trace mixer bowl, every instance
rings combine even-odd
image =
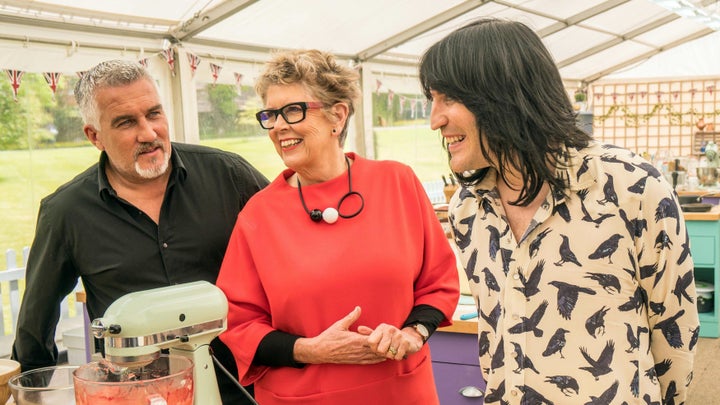
[[[17,375],[11,378],[8,382],[14,400],[17,405],[71,405],[75,404],[75,399],[72,373],[78,367],[74,366],[52,366],[28,371]]]
[[[713,186],[717,185],[718,177],[718,168],[714,167],[697,167],[697,175],[700,186]]]
[[[135,405],[139,404],[168,405],[193,405],[194,388],[193,373],[193,362],[188,358],[177,355],[163,355],[145,366],[137,368],[127,368],[116,365],[104,360],[89,363],[79,367],[74,373],[75,398],[77,405]]]

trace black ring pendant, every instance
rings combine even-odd
[[[301,184],[299,178],[297,179],[298,191],[302,206],[313,222],[319,222],[324,219],[329,224],[336,222],[338,216],[339,217],[346,219],[352,218],[358,215],[364,208],[364,197],[358,192],[352,190],[352,180],[349,159],[346,155],[345,160],[348,171],[348,192],[343,195],[338,202],[337,209],[328,208],[324,211],[332,213],[328,218],[324,218],[324,212],[317,208],[312,210],[312,211],[307,208],[302,192]],[[360,207],[353,214],[343,215],[340,211],[341,207],[347,198],[355,195],[360,198]],[[335,214],[331,212],[335,210]]]

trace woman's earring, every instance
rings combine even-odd
[[[336,133],[336,129],[334,128],[333,127],[332,133]]]

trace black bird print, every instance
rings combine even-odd
[[[611,386],[598,397],[590,396],[590,401],[585,403],[585,405],[610,405],[612,400],[615,398],[619,385],[619,381],[616,380]]]
[[[648,377],[653,384],[657,384],[657,374],[655,368],[656,367],[652,367],[646,370],[645,371],[645,376]]]
[[[539,250],[541,245],[542,241],[548,233],[550,233],[551,229],[547,228],[540,232],[538,234],[529,245],[529,253],[531,258],[535,256]]]
[[[680,221],[679,216],[678,207],[676,203],[673,198],[669,197],[664,197],[658,204],[655,214],[655,221],[658,222],[665,218],[672,218],[676,220],[676,234],[679,235],[680,231]]]
[[[460,201],[464,200],[467,198],[474,198],[475,196],[471,191],[465,188],[460,188],[460,191],[458,195]],[[479,197],[483,197],[484,193],[481,194],[483,195],[479,195]]]
[[[498,302],[491,312],[486,316],[480,309],[479,313],[480,317],[487,322],[487,324],[493,328],[494,331],[497,327],[497,323],[501,312],[501,306]]]
[[[630,247],[627,251],[629,260],[632,266],[632,268],[631,269],[623,268],[623,270],[627,272],[632,278],[635,278],[637,273],[637,262],[635,258],[634,252]],[[642,250],[641,253],[642,255]]]
[[[587,257],[593,260],[604,258],[608,258],[610,264],[613,264],[612,260],[612,256],[618,248],[618,242],[623,236],[619,234],[614,234],[606,240],[600,244],[596,250],[591,254]]]
[[[639,364],[638,360],[631,360],[631,362],[635,367],[635,371],[632,379],[630,385],[631,392],[634,397],[639,397]]]
[[[498,252],[500,248],[500,233],[498,229],[491,225],[486,226],[486,228],[489,231],[490,235],[488,239],[489,245],[489,254],[492,260],[495,261]]]
[[[495,370],[499,368],[504,366],[504,342],[502,336],[499,342],[494,353],[491,357],[491,372],[495,373]]]
[[[537,261],[538,262],[528,278],[526,279],[522,272],[518,271],[519,277],[520,275],[520,280],[524,287],[512,287],[515,289],[523,293],[528,302],[532,296],[536,294],[540,291],[538,287],[541,276],[544,269],[544,260]]]
[[[451,226],[453,229],[453,233],[456,245],[460,250],[464,251],[470,244],[473,225],[476,215],[474,214],[460,220],[459,223],[460,224],[467,226],[467,231],[463,234],[454,224],[454,222],[451,222]]]
[[[650,176],[644,176],[637,180],[634,184],[627,188],[627,192],[628,191],[635,194],[643,194],[644,191],[646,186],[647,180]]]
[[[560,357],[564,359],[565,358],[562,352],[563,349],[566,344],[565,334],[570,331],[562,328],[558,328],[550,339],[548,343],[546,348],[542,354],[543,357],[548,357],[558,352],[560,353]]]
[[[619,211],[619,215],[625,224],[627,230],[631,238],[637,238],[642,237],[643,231],[647,230],[647,220],[635,218],[631,219],[628,218],[626,212],[621,208]]]
[[[568,236],[561,234],[562,240],[559,250],[560,257],[560,261],[553,263],[557,266],[560,266],[567,262],[573,263],[582,268],[582,265],[577,259],[575,255],[570,248],[569,244],[569,240]]]
[[[622,304],[618,308],[619,310],[624,312],[634,310],[639,314],[642,310],[643,306],[647,300],[645,291],[638,285],[632,297],[629,298],[628,301]]]
[[[626,322],[625,324],[627,329],[626,335],[629,346],[629,348],[625,350],[628,354],[639,348],[640,344],[640,337],[641,333],[649,333],[649,329],[643,326],[637,326],[637,335],[634,330],[632,325]]]
[[[618,197],[615,191],[614,186],[614,181],[612,175],[606,174],[608,178],[606,182],[603,187],[604,197],[603,199],[597,201],[598,204],[604,205],[609,202],[615,205],[616,207],[619,206]]]
[[[516,386],[523,394],[520,400],[520,405],[554,405],[552,401],[547,400],[544,396],[529,386],[527,385],[520,385]]]
[[[658,282],[662,279],[664,273],[667,267],[668,262],[664,262],[662,270],[656,273],[655,275],[655,279],[653,285],[653,287],[657,286]]]
[[[658,401],[651,401],[651,398],[649,394],[645,394],[643,398],[646,403],[646,405],[660,405],[662,404]]]
[[[698,341],[699,335],[700,326],[695,327],[697,328],[691,329],[691,338],[689,344],[688,350],[692,351]]]
[[[475,276],[475,272],[477,261],[478,249],[474,249],[469,256],[468,261],[464,268],[468,280],[474,280],[475,282],[479,282],[479,277]]]
[[[676,263],[677,264],[679,265],[683,263],[689,257],[690,253],[690,248],[689,243],[687,237],[685,242],[681,244],[682,250],[680,254]]]
[[[481,207],[483,210],[484,214],[481,219],[481,220],[485,220],[489,214],[495,215],[497,218],[498,216],[495,211],[490,200],[486,198],[481,198],[479,203]]]
[[[669,371],[672,366],[672,360],[670,359],[665,359],[660,362],[655,364],[653,368],[655,377],[661,377],[667,373],[667,371]]]
[[[643,162],[639,164],[635,164],[635,166],[646,172],[651,176],[656,179],[662,176],[660,172],[657,168],[650,163],[648,162]]]
[[[614,353],[614,342],[610,339],[606,344],[597,360],[593,359],[587,352],[586,348],[580,346],[580,351],[585,360],[589,363],[590,366],[584,367],[578,367],[582,370],[587,371],[592,374],[597,382],[600,376],[612,372],[610,366]]]
[[[537,374],[541,374],[535,367],[533,363],[530,358],[524,355],[522,348],[519,344],[515,342],[511,342],[514,348],[515,355],[514,357],[517,364],[517,368],[512,371],[518,374],[523,370],[527,368],[533,371]]]
[[[618,163],[623,165],[626,172],[634,172],[635,170],[635,166],[634,166],[628,162],[623,161],[619,159],[617,159],[617,156],[609,155],[610,154],[605,154],[600,156],[600,159],[605,162],[612,163]]]
[[[587,272],[585,278],[588,278],[597,281],[604,290],[611,294],[615,292],[619,293],[621,288],[619,280],[615,275],[611,274],[601,273]]]
[[[546,309],[549,304],[547,300],[545,300],[538,306],[530,317],[530,318],[525,317],[521,317],[521,322],[520,322],[508,329],[509,333],[514,334],[518,334],[532,331],[535,337],[539,337],[543,336],[543,330],[539,329],[537,326],[541,320],[545,313]]]
[[[581,219],[584,221],[594,223],[596,228],[599,227],[602,222],[606,219],[614,216],[614,214],[605,213],[607,214],[602,214],[597,218],[593,218],[587,209],[584,203],[585,198],[586,198],[588,193],[588,189],[584,189],[577,192],[581,200],[581,209],[584,215]]]
[[[553,207],[553,215],[557,214],[566,222],[570,222],[572,218],[568,208],[567,204],[563,203],[555,204]]]
[[[666,308],[663,302],[654,302],[650,301],[648,305],[649,305],[650,310],[654,313],[651,316],[659,315],[662,316],[666,310]]]
[[[564,395],[569,396],[574,393],[576,396],[579,392],[579,385],[576,379],[570,376],[562,375],[556,375],[554,376],[546,376],[545,382],[547,382],[556,385],[561,391]]]
[[[670,248],[673,243],[672,243],[671,239],[667,233],[663,230],[661,230],[656,237],[654,246],[657,251],[659,252],[666,248]]]
[[[588,162],[592,159],[592,155],[587,155],[583,157],[583,160],[577,172],[576,176],[576,180],[579,181],[580,178],[582,174],[583,174],[587,171],[589,167]]]
[[[505,381],[503,380],[496,389],[492,388],[487,388],[490,392],[485,395],[484,399],[484,403],[490,403],[497,402],[501,401],[505,393]]]
[[[671,317],[657,323],[654,327],[654,329],[658,329],[660,330],[670,346],[674,348],[679,348],[683,346],[682,340],[681,333],[678,325],[676,321],[685,313],[685,309],[681,309],[678,313]]]
[[[513,250],[502,248],[500,250],[503,271],[506,276],[509,271],[509,270],[511,262],[516,261],[512,257]]]
[[[675,401],[674,398],[678,395],[676,386],[676,382],[672,379],[668,384],[665,395],[663,398],[662,403],[665,405],[675,405]]]
[[[678,298],[678,304],[681,304],[682,297],[685,297],[690,303],[694,302],[693,298],[687,293],[687,289],[692,283],[694,279],[694,275],[693,270],[690,270],[682,276],[678,276],[674,289],[670,291]]]
[[[489,332],[487,331],[482,331],[479,336],[478,340],[479,348],[479,356],[482,356],[488,353],[489,353],[490,344],[488,336]]]
[[[585,323],[585,327],[588,332],[593,338],[597,338],[597,335],[605,333],[605,325],[604,316],[606,315],[610,308],[604,306],[597,311],[587,319]]]
[[[484,274],[485,278],[485,283],[488,289],[488,295],[489,297],[491,293],[490,290],[494,291],[499,292],[500,288],[498,283],[496,279],[492,273],[489,269],[489,268],[486,267],[482,269],[482,273]]]
[[[595,295],[597,293],[593,290],[588,288],[581,287],[563,282],[555,280],[547,283],[558,288],[557,299],[557,304],[559,313],[564,319],[569,320],[577,302],[580,292],[591,295]]]

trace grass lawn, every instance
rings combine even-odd
[[[20,252],[23,246],[30,246],[34,233],[36,218],[40,200],[83,170],[97,161],[99,152],[94,146],[34,150],[10,151],[0,151],[0,250],[13,249]],[[439,135],[425,126],[375,128],[376,158],[402,161],[411,166],[422,181],[439,180],[441,175],[449,173],[445,152],[440,147]],[[285,167],[267,137],[206,140],[200,143],[239,153],[272,181]]]

